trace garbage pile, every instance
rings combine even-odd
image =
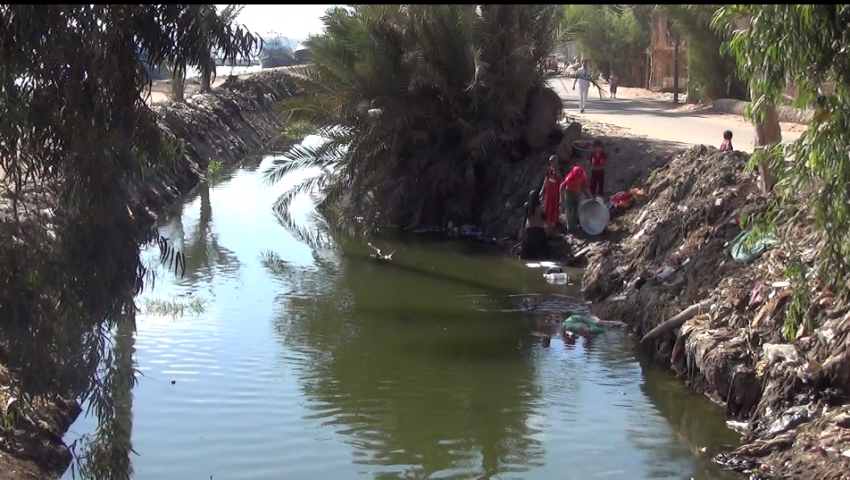
[[[747,153],[721,152],[712,147],[696,146],[673,155],[667,166],[654,171],[644,186],[646,201],[622,214],[629,234],[621,242],[604,244],[587,254],[589,262],[582,286],[587,299],[595,302],[594,313],[603,318],[623,318],[659,361],[668,364],[690,387],[723,405],[729,418],[743,423],[747,430],[743,447],[716,457],[716,462],[759,478],[842,478],[850,469],[850,350],[850,318],[847,307],[809,273],[805,286],[788,274],[794,268],[809,268],[825,243],[804,214],[782,224],[776,236],[754,227],[752,221],[768,207],[768,199],[759,192],[757,176],[745,172]],[[800,326],[789,320],[789,311],[802,313],[806,320]]]

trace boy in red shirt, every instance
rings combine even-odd
[[[590,154],[590,162],[591,172],[589,184],[590,184],[590,192],[592,196],[602,196],[604,189],[604,168],[606,159],[606,155],[604,151],[604,145],[602,141],[596,140],[593,144],[594,151]]]
[[[731,131],[728,130],[723,132],[723,141],[720,147],[720,151],[723,152],[729,151],[733,151],[733,147],[731,142],[733,135]]]
[[[580,199],[580,195],[583,190],[589,195],[588,186],[588,181],[585,171],[579,166],[574,166],[561,185],[560,189],[564,199],[563,203],[565,207],[567,220],[567,226],[569,230],[574,230],[578,225],[578,210]]]

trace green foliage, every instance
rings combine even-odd
[[[151,315],[160,316],[182,317],[188,315],[197,316],[203,313],[206,307],[206,302],[199,298],[180,299],[176,298],[165,299],[149,298],[145,298],[141,301],[144,307],[144,313]]]
[[[324,195],[319,208],[333,208],[346,227],[369,228],[380,225],[440,224],[449,219],[476,221],[490,192],[499,187],[500,174],[509,161],[509,152],[521,150],[525,127],[547,111],[528,112],[529,98],[543,92],[547,77],[540,65],[559,43],[573,34],[573,25],[562,18],[559,5],[359,5],[330,9],[323,19],[327,33],[309,38],[313,63],[293,69],[296,80],[309,96],[287,100],[284,106],[291,124],[322,135],[328,142],[315,148],[296,146],[266,173],[268,182],[275,182],[291,171],[318,166],[324,173],[301,184],[279,200],[276,209],[281,213],[296,194],[309,190],[321,190]],[[555,93],[554,112],[560,114],[562,104]]]
[[[201,62],[198,64],[201,83],[200,93],[205,93],[210,91],[212,83],[216,80],[216,66],[214,58],[215,48],[211,43],[206,62]],[[246,5],[238,4],[229,4],[218,11],[218,17],[217,21],[222,25],[226,25],[232,27],[238,27],[236,20],[243,10]],[[237,58],[229,58],[231,66],[235,65]]]
[[[314,135],[318,132],[316,126],[312,123],[304,121],[293,121],[286,125],[283,135],[284,139],[295,142],[299,141],[310,135]]]
[[[718,11],[714,21],[716,26],[733,25],[738,18],[750,17],[751,25],[748,29],[734,33],[726,47],[737,59],[740,75],[749,81],[754,91],[753,116],[759,117],[765,105],[779,102],[788,80],[798,86],[802,105],[813,102],[818,95],[818,87],[830,83],[835,90],[822,100],[823,106],[810,126],[796,142],[755,152],[751,160],[753,164],[768,158],[776,174],[780,208],[786,211],[788,219],[800,212],[814,215],[816,228],[826,236],[826,243],[817,261],[819,286],[832,285],[838,295],[847,296],[846,280],[850,265],[850,206],[847,202],[847,186],[850,182],[850,165],[847,161],[847,153],[850,149],[850,56],[846,51],[846,45],[850,44],[850,32],[847,27],[850,16],[850,5],[728,5]],[[806,196],[806,201],[800,201],[801,194]],[[801,317],[792,320],[799,325]]]
[[[812,300],[810,292],[806,287],[806,283],[805,275],[806,271],[805,267],[799,259],[795,259],[787,268],[785,273],[795,286],[793,293],[789,301],[787,313],[782,329],[783,336],[788,342],[793,342],[796,337],[798,331],[803,322],[807,322],[806,328],[811,329],[810,318],[807,318],[807,313]]]
[[[650,42],[649,23],[643,24],[639,22],[634,9],[624,5],[567,5],[564,14],[582,19],[577,42],[583,56],[600,70],[607,70],[625,61],[638,60],[643,58]]]
[[[724,41],[730,39],[730,32],[725,29],[717,29],[712,26],[712,17],[722,5],[684,5],[666,4],[657,6],[660,13],[672,21],[687,40],[687,59],[689,90],[695,97],[688,100],[705,101],[726,97],[742,99],[747,97],[746,85],[737,77],[737,65],[734,58],[722,51],[721,47]]]
[[[219,160],[213,158],[208,165],[204,175],[205,179],[208,183],[213,184],[217,182],[221,179],[223,172],[223,163]]]
[[[5,435],[13,435],[19,424],[21,402],[16,398],[7,394],[0,394],[0,408],[2,408],[2,413],[0,413],[0,431]]]
[[[126,353],[110,340],[117,327],[134,329],[135,295],[141,291],[149,272],[139,257],[139,242],[159,241],[169,258],[179,258],[163,239],[136,221],[128,206],[135,200],[129,186],[138,184],[147,173],[171,166],[176,140],[163,135],[144,99],[151,83],[139,58],[139,51],[146,52],[149,64],[196,65],[208,58],[211,46],[234,57],[246,56],[256,45],[256,39],[242,28],[221,22],[212,5],[1,5],[0,14],[4,28],[0,48],[0,202],[7,203],[11,218],[0,224],[0,360],[16,373],[25,397],[78,394],[100,420],[90,451],[110,451],[110,455],[91,458],[125,457],[127,461],[94,466],[88,472],[100,479],[125,479],[129,477],[129,432],[119,417],[124,386],[129,385]]]

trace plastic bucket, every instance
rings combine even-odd
[[[574,140],[572,144],[575,157],[574,158],[578,160],[584,160],[589,159],[590,154],[593,152],[592,144],[592,140]]]
[[[588,154],[593,152],[593,141],[588,139],[583,140],[574,140],[572,143],[574,149],[580,152]]]
[[[607,207],[602,202],[595,200],[585,200],[580,203],[578,214],[581,227],[588,235],[599,235],[606,229],[610,220],[610,213]]]

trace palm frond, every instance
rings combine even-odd
[[[278,160],[265,172],[266,183],[274,183],[295,170],[315,166],[325,172],[295,188],[274,206],[281,213],[297,193],[310,189],[321,190],[320,210],[331,210],[344,219],[363,218],[355,225],[347,221],[350,228],[368,229],[375,225],[441,222],[454,214],[473,222],[491,171],[501,171],[493,162],[508,161],[501,152],[517,147],[530,114],[528,100],[530,92],[545,87],[546,75],[538,66],[562,40],[576,36],[576,23],[562,17],[559,6],[549,5],[359,5],[329,10],[324,18],[325,34],[309,37],[313,63],[293,70],[294,81],[310,95],[288,101],[282,106],[291,123],[309,125],[324,133],[338,127],[342,132],[320,147],[293,150],[287,159]]]
[[[287,152],[286,156],[273,160],[271,165],[263,172],[263,182],[268,186],[279,182],[290,173],[315,168],[322,170],[333,169],[339,163],[347,148],[346,144],[336,140],[331,140],[317,146],[308,146],[301,144],[294,146]]]

